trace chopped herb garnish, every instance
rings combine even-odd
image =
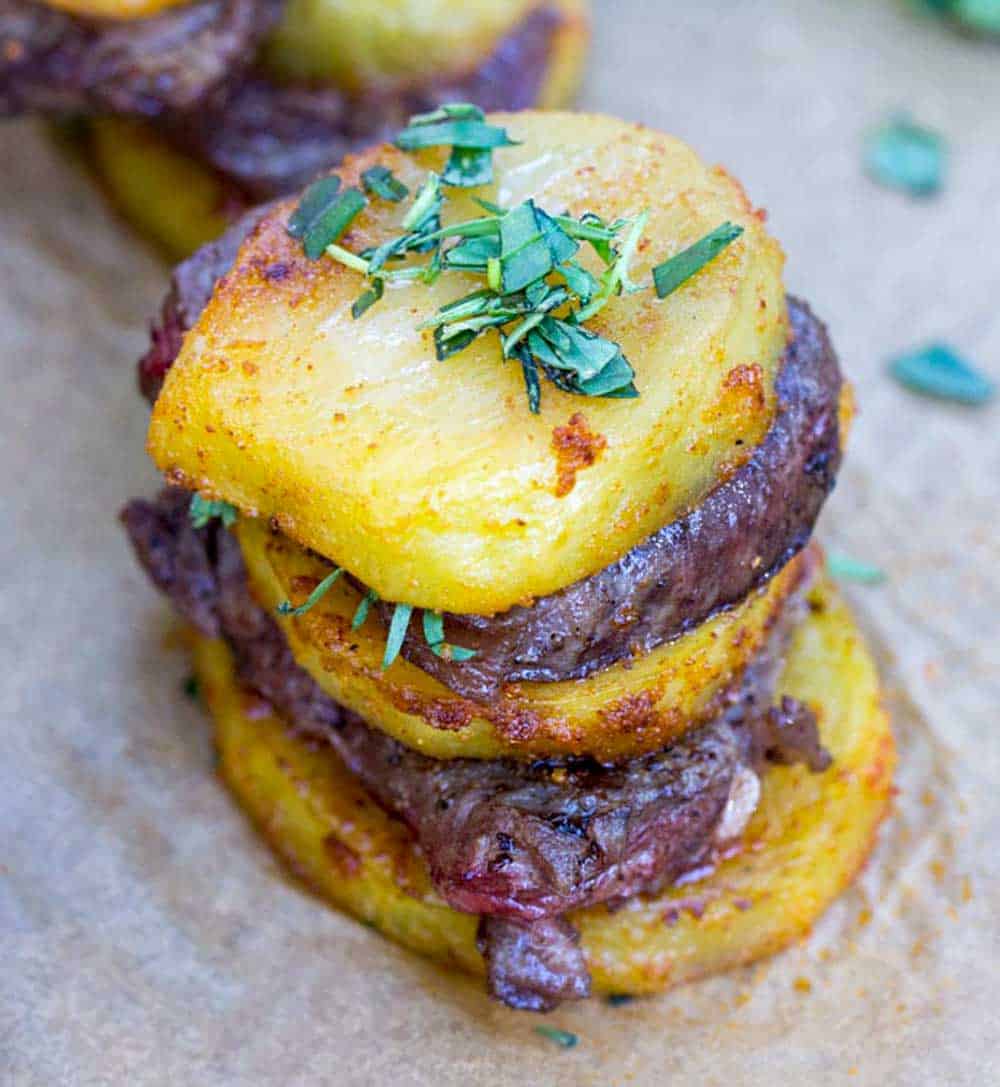
[[[197,700],[199,696],[199,682],[197,676],[192,674],[187,677],[184,682],[182,688],[185,696],[192,700]]]
[[[475,187],[492,182],[492,152],[494,148],[514,145],[505,129],[488,124],[482,111],[477,107],[467,104],[444,105],[436,111],[412,117],[409,126],[397,136],[395,145],[406,152],[436,146],[452,146],[452,151],[441,178],[445,184],[458,187]]]
[[[907,388],[924,395],[968,405],[978,405],[989,401],[996,393],[996,384],[977,370],[946,345],[936,342],[919,350],[902,355],[891,361],[889,367],[891,375]]]
[[[442,227],[443,185],[478,186],[492,180],[492,150],[514,144],[505,129],[489,124],[480,108],[460,102],[414,117],[395,142],[403,150],[450,145],[452,152],[442,176],[431,171],[403,217],[400,234],[358,254],[335,243],[365,200],[356,189],[340,192],[332,177],[309,187],[288,228],[303,239],[307,254],[319,251],[368,277],[368,286],[351,306],[352,317],[360,318],[383,297],[385,281],[435,281],[447,270],[483,276],[484,286],[444,306],[417,327],[432,330],[437,360],[450,359],[493,330],[499,338],[502,358],[516,360],[522,370],[530,412],[540,412],[542,375],[564,392],[592,397],[629,398],[638,396],[634,370],[618,345],[584,326],[617,296],[649,288],[633,279],[631,269],[649,213],[607,222],[591,211],[579,216],[549,213],[529,199],[509,209],[476,197],[484,215]],[[652,285],[660,299],[679,288],[743,233],[743,227],[728,222],[653,269]],[[362,181],[367,191],[396,201],[405,190],[384,165],[366,169]],[[605,267],[598,277],[576,258],[583,243],[591,247]],[[409,259],[413,254],[432,253],[426,264]]]
[[[423,630],[426,643],[437,656],[458,661],[468,660],[475,656],[475,651],[456,646],[449,645],[445,639],[443,618],[440,612],[424,610],[422,619],[423,623]]]
[[[955,20],[971,30],[987,34],[1000,34],[1000,0],[924,0],[926,7]]]
[[[943,182],[945,166],[945,143],[939,134],[916,123],[906,115],[897,115],[870,132],[866,137],[864,159],[867,172],[874,180],[887,187],[903,190],[913,196],[924,197],[933,195],[939,191]]]
[[[722,225],[689,247],[653,269],[653,277],[657,296],[662,299],[674,291],[709,263],[725,248],[743,233],[743,227],[727,222]]]
[[[408,187],[397,179],[389,168],[382,165],[375,165],[364,171],[361,176],[362,184],[366,192],[391,202],[401,202],[409,193]]]
[[[382,664],[382,669],[388,669],[398,656],[402,647],[410,621],[413,609],[411,605],[396,603],[389,629]]]
[[[357,607],[351,623],[351,629],[356,630],[360,628],[366,620],[370,610],[371,605],[379,599],[378,595],[373,589],[368,589]]]
[[[192,526],[196,529],[204,528],[215,518],[220,519],[225,527],[230,527],[235,523],[238,517],[238,511],[236,507],[225,501],[207,499],[196,493],[192,495],[189,507],[189,516]]]
[[[636,997],[632,994],[618,993],[614,993],[606,996],[605,1000],[608,1005],[612,1007],[617,1007],[626,1005],[635,1001]]]
[[[832,552],[827,554],[826,561],[827,570],[831,576],[839,580],[846,580],[869,584],[880,584],[886,580],[886,573],[879,567],[842,553]]]
[[[384,291],[384,279],[377,278],[372,281],[372,286],[365,291],[353,304],[351,310],[352,318],[358,319],[374,304],[382,298]]]
[[[340,567],[335,567],[311,592],[304,603],[296,607],[288,599],[279,603],[277,609],[278,613],[284,616],[301,616],[313,608],[323,597],[345,571]]]
[[[341,237],[367,202],[361,191],[353,187],[340,192],[341,180],[334,175],[318,180],[307,188],[298,206],[289,219],[287,230],[290,235],[302,240],[304,252],[309,259],[319,259],[329,246]]]
[[[291,236],[299,239],[303,238],[325,212],[329,210],[336,202],[341,184],[340,176],[332,175],[316,181],[306,189],[298,206],[289,219],[287,230]]]
[[[557,1028],[545,1025],[534,1026],[535,1033],[554,1042],[560,1047],[566,1049],[570,1049],[574,1047],[578,1044],[578,1036],[571,1032]]]

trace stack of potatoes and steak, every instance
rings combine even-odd
[[[513,1007],[543,1011],[593,992],[646,993],[770,953],[802,934],[863,864],[888,800],[894,753],[872,664],[852,620],[825,577],[811,531],[839,467],[850,403],[827,332],[805,304],[784,295],[781,252],[737,182],[668,136],[602,116],[527,112],[490,118],[520,142],[496,150],[493,185],[454,192],[442,211],[445,226],[477,214],[476,196],[506,209],[524,203],[608,222],[649,213],[628,272],[633,282],[725,221],[743,229],[731,245],[668,296],[624,289],[591,322],[628,357],[638,397],[583,397],[546,383],[537,412],[527,410],[521,369],[486,336],[441,362],[420,320],[477,283],[457,272],[424,284],[389,284],[377,306],[352,319],[360,274],[336,259],[309,260],[288,227],[295,199],[264,206],[177,269],[139,379],[154,405],[148,447],[170,486],[155,500],[130,502],[122,516],[142,564],[194,629],[197,670],[214,720],[224,777],[279,853],[322,894],[407,946],[486,977],[491,993]],[[438,149],[407,154],[386,144],[347,158],[339,174],[349,186],[377,162],[414,192],[443,161]],[[406,206],[371,201],[339,245],[366,254],[396,234]],[[232,524],[190,518],[191,494],[233,510]],[[413,614],[392,664],[382,665],[400,606]],[[305,607],[336,566],[345,573]]]

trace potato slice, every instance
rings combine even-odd
[[[418,85],[429,80],[439,84],[476,68],[489,56],[500,40],[539,7],[556,10],[562,21],[554,42],[553,60],[561,64],[572,60],[577,74],[581,70],[589,36],[586,0],[465,0],[459,5],[450,0],[382,0],[377,5],[360,0],[290,0],[282,19],[263,50],[264,65],[283,80],[332,83],[358,93],[374,87]],[[538,106],[549,107],[564,103],[568,94],[555,98],[543,97]]]
[[[190,2],[190,0],[42,0],[51,7],[79,17],[127,20],[154,16],[171,8]]]
[[[223,232],[243,207],[234,200],[233,190],[221,177],[172,145],[150,126],[140,121],[107,117],[89,122],[87,146],[91,162],[118,212],[172,261],[179,261]]]
[[[810,702],[820,714],[823,741],[835,757],[831,770],[815,776],[801,766],[772,768],[764,775],[761,803],[745,834],[742,852],[721,863],[711,876],[655,896],[637,898],[614,913],[598,906],[574,914],[597,992],[649,993],[768,955],[802,936],[863,865],[889,803],[895,752],[888,721],[881,707],[875,667],[849,614],[828,583],[820,584],[811,595],[812,611],[796,635],[780,690]],[[196,668],[215,723],[222,775],[243,807],[294,871],[322,896],[409,948],[480,975],[484,967],[475,946],[476,918],[449,909],[432,889],[424,862],[404,826],[379,808],[331,751],[294,738],[278,718],[248,713],[244,695],[234,681],[230,655],[222,642],[197,641]]]
[[[409,746],[437,758],[460,757],[492,758],[504,755],[527,758],[565,754],[589,754],[602,759],[614,759],[660,748],[708,716],[722,693],[763,645],[788,596],[803,579],[803,559],[794,558],[770,583],[730,610],[717,615],[682,636],[642,656],[623,661],[580,681],[511,684],[488,706],[462,697],[402,657],[384,672],[381,667],[387,631],[373,612],[357,632],[350,623],[361,598],[343,578],[302,617],[279,619],[296,659],[332,697]],[[272,533],[262,523],[241,519],[237,531],[255,596],[269,611],[288,598],[299,604],[329,571],[328,566],[281,534]]]
[[[435,361],[431,335],[415,326],[440,306],[482,285],[479,279],[450,272],[429,285],[396,286],[358,321],[349,309],[364,287],[361,274],[327,258],[310,262],[285,228],[294,200],[275,208],[243,246],[232,273],[222,281],[168,375],[151,420],[148,450],[171,480],[278,522],[288,536],[347,567],[384,599],[445,611],[488,614],[557,590],[604,567],[698,502],[717,481],[744,461],[773,420],[774,377],[785,347],[787,323],[779,250],[741,189],[724,171],[708,169],[686,145],[657,132],[601,115],[528,112],[494,117],[521,145],[496,151],[497,185],[482,194],[511,207],[532,196],[546,209],[596,212],[606,219],[651,212],[632,273],[636,282],[649,281],[651,267],[730,219],[743,225],[746,233],[681,288],[660,302],[650,290],[615,298],[591,324],[621,346],[635,368],[641,397],[627,400],[574,397],[545,384],[540,415],[529,414],[519,367],[503,362],[496,336],[485,336],[446,362]],[[339,172],[350,184],[375,161],[389,165],[413,189],[444,156],[435,150],[414,158],[386,145],[348,159]],[[356,252],[397,234],[408,205],[374,201],[343,242]],[[479,214],[465,190],[447,203],[447,221]]]

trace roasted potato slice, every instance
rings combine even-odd
[[[416,325],[440,306],[482,286],[481,280],[452,271],[430,284],[392,289],[358,321],[349,313],[365,282],[358,272],[330,259],[308,260],[285,228],[294,200],[275,207],[253,233],[187,339],[155,405],[147,446],[158,467],[175,482],[276,521],[289,536],[345,567],[386,600],[444,611],[489,614],[557,590],[608,565],[657,529],[684,513],[748,456],[774,418],[774,377],[786,346],[787,316],[781,277],[782,255],[739,186],[724,171],[707,168],[684,143],[604,115],[528,112],[493,116],[521,144],[496,151],[496,185],[477,192],[511,207],[532,196],[548,209],[595,212],[608,220],[650,211],[632,273],[636,282],[650,279],[650,268],[729,220],[742,224],[745,233],[685,285],[661,301],[650,289],[617,298],[592,321],[592,328],[619,344],[635,369],[640,397],[626,400],[576,397],[545,385],[540,414],[529,414],[520,368],[503,362],[496,337],[481,337],[446,363],[435,360],[431,332]],[[339,172],[348,184],[375,161],[389,166],[413,190],[445,156],[436,149],[413,157],[384,145],[347,159]],[[374,201],[358,218],[343,244],[357,252],[399,234],[408,205]],[[479,214],[471,190],[463,190],[446,204],[446,222]]]
[[[644,655],[618,663],[583,680],[511,684],[488,706],[464,698],[401,657],[386,671],[380,669],[387,631],[373,612],[358,631],[351,630],[351,621],[360,600],[358,592],[342,578],[311,611],[300,617],[279,619],[297,660],[332,697],[405,744],[434,757],[534,757],[565,754],[589,754],[602,759],[614,759],[659,748],[705,718],[751,658],[761,649],[787,598],[803,578],[803,559],[794,558],[771,582],[731,610],[716,615],[684,635]],[[284,599],[300,603],[328,572],[329,566],[284,536],[258,522],[241,519],[237,531],[254,594],[272,613]]]
[[[742,851],[722,862],[711,876],[655,896],[636,898],[615,912],[597,906],[574,914],[597,992],[649,993],[768,955],[803,935],[863,864],[889,803],[895,752],[888,721],[881,706],[875,667],[849,614],[828,583],[822,583],[810,594],[811,612],[795,636],[780,690],[806,701],[819,712],[823,740],[835,761],[824,774],[812,774],[802,766],[773,768],[764,773],[761,803],[745,834]],[[245,695],[235,682],[229,652],[221,642],[196,642],[196,669],[215,724],[222,775],[243,807],[294,871],[319,894],[407,947],[474,973],[484,972],[475,944],[476,918],[449,909],[432,889],[424,862],[403,825],[380,809],[330,750],[294,737],[279,718],[248,712]]]
[[[106,117],[91,121],[87,126],[86,149],[91,163],[117,211],[172,261],[180,261],[223,232],[243,207],[230,187],[220,176],[177,149],[146,123],[130,119]]]
[[[190,2],[190,0],[40,0],[47,5],[75,16],[90,18],[127,20],[154,16],[171,8]]]
[[[538,8],[552,10],[561,20],[549,66],[576,72],[555,94],[555,87],[548,87],[537,105],[546,108],[564,104],[575,89],[586,53],[589,31],[586,1],[578,0],[465,0],[459,5],[450,0],[382,0],[376,5],[359,0],[289,0],[284,16],[263,50],[263,62],[272,73],[286,80],[336,84],[357,93],[373,87],[404,87],[432,80],[439,84],[474,69],[488,57],[501,39]]]

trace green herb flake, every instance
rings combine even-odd
[[[864,159],[866,171],[873,180],[887,187],[903,191],[915,197],[933,197],[941,188],[944,180],[946,153],[944,140],[938,133],[915,122],[905,114],[898,114],[869,132],[865,138]]]
[[[511,140],[505,129],[491,125],[480,119],[470,118],[466,119],[451,119],[430,123],[412,124],[396,136],[395,145],[403,151],[412,151],[437,146],[449,146],[460,148],[482,150],[515,145],[515,141]]]
[[[926,396],[972,406],[984,404],[995,396],[997,388],[996,383],[977,370],[945,344],[933,343],[918,350],[897,357],[890,362],[889,371],[896,381],[911,390]]]
[[[227,502],[219,500],[209,500],[196,493],[192,495],[189,507],[189,516],[192,527],[199,529],[205,528],[214,519],[219,518],[225,527],[231,527],[236,521],[238,517],[238,511],[236,507]]]
[[[279,615],[297,617],[305,614],[313,608],[323,597],[345,571],[340,567],[335,567],[311,592],[304,603],[298,606],[293,606],[290,600],[286,600],[279,603],[276,609]]]
[[[200,687],[197,676],[192,674],[185,679],[182,686],[182,690],[186,697],[192,700],[197,701],[199,697]]]
[[[356,608],[351,625],[351,629],[356,631],[364,624],[368,616],[371,607],[379,598],[377,593],[373,589],[368,589]]]
[[[340,193],[333,201],[328,203],[315,219],[309,224],[302,238],[304,252],[309,259],[315,260],[323,256],[328,246],[338,241],[368,202],[358,188],[352,187]]]
[[[306,189],[299,204],[290,217],[287,226],[287,231],[293,238],[302,239],[325,212],[336,203],[341,183],[339,176],[331,175],[315,182]]]
[[[382,670],[388,669],[399,655],[408,629],[413,609],[411,605],[396,603],[389,629],[382,664]]]
[[[566,1049],[572,1049],[577,1045],[579,1040],[577,1035],[568,1031],[546,1025],[539,1025],[534,1027],[534,1032],[540,1036],[553,1042],[561,1048]]]
[[[605,1002],[612,1007],[618,1007],[627,1005],[633,1003],[636,999],[635,995],[623,993],[613,993],[605,996]]]
[[[458,661],[464,661],[476,656],[475,651],[451,645],[446,642],[443,621],[443,617],[440,612],[424,610],[422,618],[423,632],[426,643],[437,656]]]
[[[826,564],[829,574],[837,580],[850,581],[867,584],[880,584],[886,581],[887,577],[884,571],[879,567],[861,560],[856,559],[844,553],[831,552],[826,555]]]
[[[372,285],[358,297],[352,305],[351,314],[353,319],[358,319],[373,305],[383,297],[384,291],[384,282],[382,278],[377,278],[372,281]]]
[[[932,0],[932,6],[942,11],[970,30],[991,35],[1000,34],[1000,0]]]
[[[653,268],[654,285],[658,297],[662,299],[676,290],[714,259],[724,249],[743,234],[743,227],[732,223],[726,222],[684,250]]]
[[[390,202],[397,203],[403,200],[409,193],[408,187],[396,178],[391,170],[383,165],[375,165],[364,171],[361,176],[362,185],[365,191]]]
[[[468,188],[477,187],[491,183],[493,179],[492,150],[488,149],[454,147],[441,177],[443,183],[451,186]]]

